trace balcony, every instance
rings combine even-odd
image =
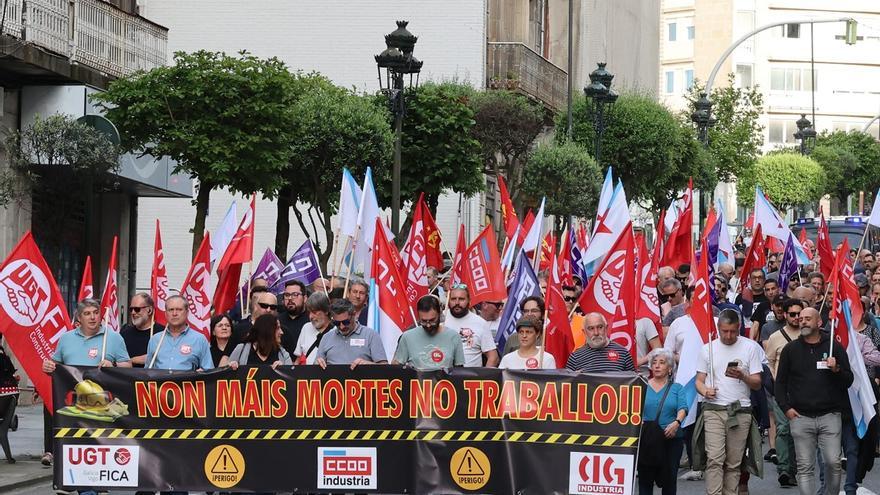
[[[567,101],[567,84],[568,76],[565,70],[558,67],[521,42],[488,42],[487,47],[487,87],[493,89],[505,88],[523,93],[540,101],[546,106],[554,110],[564,109]]]
[[[24,47],[34,46],[63,58],[72,66],[80,65],[85,66],[111,78],[123,77],[139,70],[147,70],[165,64],[167,60],[167,28],[121,10],[110,4],[99,0],[6,0],[5,19],[2,24],[2,34],[21,40]],[[24,57],[29,63],[33,57]]]

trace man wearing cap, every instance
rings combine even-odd
[[[443,328],[440,322],[440,301],[435,295],[425,295],[417,301],[418,326],[403,333],[399,340],[392,364],[402,364],[421,370],[430,370],[450,368],[454,366],[463,366],[465,361],[463,348],[461,340],[457,332]]]

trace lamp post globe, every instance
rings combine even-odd
[[[601,140],[606,127],[610,122],[610,115],[606,112],[617,100],[619,95],[615,91],[611,89],[611,85],[614,75],[606,70],[606,62],[599,62],[597,68],[589,74],[590,84],[584,88],[584,92],[589,101],[591,108],[593,118],[594,136],[594,156],[598,165],[601,167]]]

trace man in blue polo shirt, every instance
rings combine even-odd
[[[346,299],[340,299],[333,302],[330,307],[331,317],[331,323],[336,329],[328,330],[322,339],[318,347],[316,362],[321,368],[326,368],[327,364],[336,365],[350,365],[352,369],[363,364],[387,364],[387,359],[381,339],[376,331],[359,324],[355,316],[355,310],[353,304]]]
[[[146,362],[146,368],[189,371],[196,370],[206,370],[214,367],[207,339],[200,333],[189,328],[187,324],[188,312],[188,303],[181,295],[173,295],[166,300],[167,331],[153,335],[148,344]]]
[[[44,360],[42,367],[43,371],[47,373],[55,372],[56,363],[75,366],[132,367],[123,338],[117,333],[106,329],[101,325],[100,312],[100,305],[95,299],[84,299],[77,304],[76,316],[79,326],[75,329],[62,335],[51,359]]]

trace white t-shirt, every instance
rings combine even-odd
[[[750,406],[750,389],[744,381],[726,376],[725,372],[729,362],[737,362],[740,369],[748,376],[762,371],[763,352],[758,344],[745,337],[740,336],[734,344],[729,346],[716,339],[702,347],[697,363],[697,372],[708,374],[709,366],[709,346],[712,345],[715,385],[718,389],[716,398],[712,400],[704,399],[704,401],[718,405],[728,405],[736,401],[740,402],[741,406]],[[713,386],[710,376],[707,376],[706,381],[707,386]]]
[[[537,347],[538,351],[533,357],[521,357],[518,350],[514,351],[503,356],[498,368],[520,370],[533,369],[538,369],[540,358],[540,347]],[[542,369],[555,369],[557,368],[554,356],[548,352],[544,352]]]
[[[494,340],[496,336],[500,323],[500,317],[493,321],[487,321],[487,324],[493,339]]]
[[[301,356],[307,352],[312,346],[317,338],[318,332],[311,322],[307,322],[302,328],[293,354],[297,357]],[[317,355],[317,345],[306,358],[306,364],[310,365],[315,364],[315,360]]]
[[[497,349],[496,343],[493,338],[487,322],[477,315],[470,312],[462,318],[455,318],[447,311],[445,315],[444,327],[458,332],[461,338],[464,351],[465,362],[464,367],[482,367],[482,353]]]
[[[637,356],[640,358],[647,355],[650,351],[649,341],[659,335],[654,324],[649,318],[640,318],[635,321],[636,334]],[[641,368],[647,369],[648,365],[643,365]]]
[[[685,315],[675,320],[669,327],[664,343],[664,348],[669,350],[677,355],[681,353],[684,344],[684,340],[687,333],[692,332],[698,336],[698,331],[693,321],[689,315]]]

